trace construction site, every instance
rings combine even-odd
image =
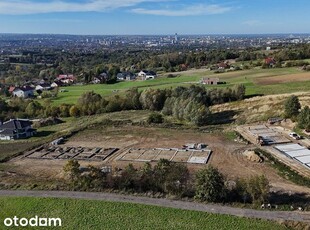
[[[59,142],[60,138],[48,144],[41,146],[25,154],[23,158],[42,160],[65,160],[72,159],[84,161],[104,161],[115,153],[120,153],[116,160],[119,161],[144,162],[155,162],[161,159],[166,159],[170,161],[183,163],[206,164],[211,156],[211,149],[207,148],[207,145],[202,143],[185,144],[182,149],[174,148],[121,148],[123,149],[115,148],[91,147],[82,147],[66,146]]]
[[[166,159],[170,161],[184,163],[203,164],[207,163],[211,155],[212,150],[208,149],[204,149],[200,150],[196,149],[188,149],[166,148],[161,148],[145,149],[137,148],[139,149],[131,148],[124,152],[117,160],[120,161],[129,161],[148,162],[157,161],[161,159]]]
[[[237,127],[237,131],[241,133],[244,137],[245,138],[252,143],[256,144],[260,144],[261,146],[266,145],[281,144],[288,143],[292,142],[286,136],[281,133],[285,131],[283,127],[277,126],[273,127],[269,127],[265,125],[246,125],[248,126],[243,126]]]
[[[48,159],[52,160],[59,159],[68,160],[66,159],[86,160],[103,161],[114,153],[118,151],[120,149],[114,148],[102,148],[96,147],[96,148],[74,147],[49,145],[45,145],[35,149],[28,153],[24,156],[25,158],[34,159]]]
[[[298,161],[302,164],[310,169],[310,150],[307,148],[298,144],[288,144],[284,145],[277,145],[274,147],[290,158]]]
[[[161,159],[166,159],[173,162],[179,162],[186,165],[189,171],[193,173],[210,165],[217,168],[231,180],[264,174],[276,189],[284,191],[288,189],[292,191],[301,192],[305,189],[292,184],[283,179],[268,163],[255,158],[242,154],[248,150],[256,150],[256,137],[249,131],[248,127],[243,127],[244,137],[248,135],[255,144],[247,144],[243,139],[227,138],[224,132],[199,132],[195,130],[184,130],[135,126],[129,125],[117,127],[110,126],[106,127],[92,127],[67,138],[52,140],[48,143],[25,152],[21,155],[10,160],[10,173],[5,175],[3,182],[12,180],[16,183],[27,181],[34,183],[44,183],[55,179],[60,181],[64,176],[63,169],[69,159],[77,160],[82,168],[86,168],[90,165],[100,168],[105,171],[121,170],[131,164],[136,168],[141,168],[147,162],[154,166]],[[287,156],[273,146],[293,143],[282,143],[262,146],[261,148],[271,153],[294,168],[310,172],[298,161]],[[283,129],[278,135],[286,138],[285,142],[291,139],[285,132],[290,132]],[[280,129],[273,125],[274,131],[273,136]],[[272,133],[267,129],[267,133]]]
[[[310,145],[310,140],[306,138],[296,139],[292,138],[290,135],[292,131],[281,126],[265,125],[246,125],[237,127],[236,130],[246,139],[250,142],[271,153],[280,160],[301,174],[306,176],[310,176],[310,150],[308,149]]]

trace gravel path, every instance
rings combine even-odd
[[[176,200],[162,199],[158,199],[152,198],[118,194],[110,193],[81,192],[65,191],[37,191],[15,190],[0,190],[0,196],[27,197],[42,197],[65,198],[83,199],[96,200],[100,200],[118,202],[125,202],[159,206],[163,207],[167,207],[180,209],[200,211],[219,214],[225,214],[242,217],[255,218],[270,220],[289,220],[310,223],[310,212],[300,212],[294,211],[290,212],[286,211],[275,211],[257,210],[238,208],[231,207],[211,204],[205,204],[192,202],[188,202]]]

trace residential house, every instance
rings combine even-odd
[[[54,81],[51,85],[52,88],[55,88],[60,87],[64,85],[65,84],[60,81]]]
[[[227,62],[222,62],[218,64],[217,65],[218,69],[220,70],[229,69],[230,67],[229,63]]]
[[[265,58],[265,64],[269,66],[269,67],[273,67],[276,63],[275,59],[271,57],[267,57],[269,58]]]
[[[134,80],[136,79],[136,75],[131,72],[121,72],[117,74],[117,80],[121,81],[125,80],[127,81]]]
[[[34,96],[34,89],[32,87],[28,86],[24,86],[22,87],[17,87],[13,90],[12,95],[15,97],[25,98],[29,98]]]
[[[38,91],[36,90],[44,91],[51,90],[52,89],[51,84],[46,83],[43,83],[36,85],[35,90]]]
[[[9,88],[9,92],[12,96],[14,90],[17,88],[14,86],[10,86]]]
[[[103,72],[99,75],[94,77],[94,80],[93,78],[92,83],[97,84],[101,84],[105,83],[110,80],[110,77],[108,73],[107,72]]]
[[[220,83],[220,79],[218,78],[212,78],[204,77],[206,78],[202,78],[201,81],[202,84],[211,85],[218,85]]]
[[[74,83],[76,81],[76,77],[74,75],[70,74],[66,75],[60,75],[57,77],[57,81],[60,81],[65,84],[69,84],[67,85]]]
[[[32,128],[32,122],[28,121],[30,120],[22,119],[12,119],[8,121],[3,123],[4,124],[0,124],[0,140],[12,140],[26,138],[31,137],[36,134],[36,130]]]
[[[138,73],[138,77],[141,77],[142,80],[154,79],[158,76],[157,75],[154,71],[143,70]]]

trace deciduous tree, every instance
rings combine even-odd
[[[299,111],[301,107],[298,97],[294,95],[292,95],[285,101],[284,108],[284,114],[285,118],[292,118],[296,117],[299,113]]]
[[[222,200],[224,196],[225,189],[224,180],[224,176],[215,168],[211,166],[201,170],[196,173],[195,187],[196,191],[195,198],[201,201],[216,202],[218,202]]]

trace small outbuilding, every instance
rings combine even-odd
[[[201,81],[202,84],[211,85],[218,85],[220,83],[220,79],[218,78],[212,78],[204,77],[206,78],[202,78]]]

